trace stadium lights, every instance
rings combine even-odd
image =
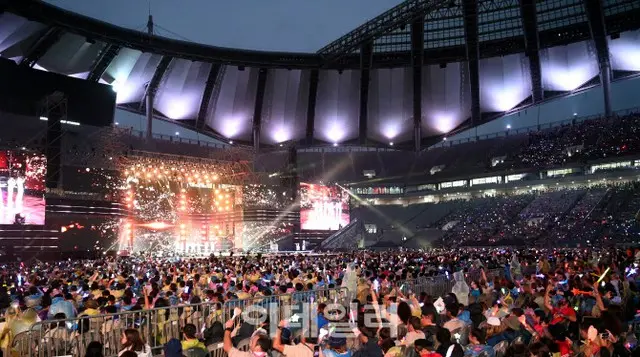
[[[80,126],[80,124],[79,122],[64,120],[60,120],[60,123],[63,124],[71,125],[76,126]],[[40,119],[40,120],[44,121],[48,121],[48,118],[46,117],[41,116]]]

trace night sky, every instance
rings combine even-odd
[[[262,50],[301,52],[314,52],[330,42],[390,8],[402,2],[401,0],[201,0],[151,0],[151,7],[157,27],[155,33],[168,37],[193,41],[218,46]],[[55,5],[120,26],[141,30],[145,30],[149,6],[149,0],[45,0]]]

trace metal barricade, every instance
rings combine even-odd
[[[182,330],[186,324],[194,324],[201,334],[217,321],[223,323],[232,317],[235,306],[245,310],[251,306],[265,309],[279,318],[288,318],[291,306],[296,303],[318,303],[322,302],[348,304],[348,288],[335,288],[268,296],[253,297],[243,300],[233,300],[225,302],[219,310],[219,303],[208,302],[117,313],[104,315],[82,316],[71,319],[42,321],[31,326],[30,330],[13,336],[10,348],[14,355],[29,357],[49,357],[65,355],[83,356],[90,342],[97,341],[103,345],[105,356],[117,356],[122,349],[121,339],[126,329],[135,329],[139,331],[143,339],[152,349],[153,355],[160,354],[165,343],[173,338],[182,339]],[[221,348],[215,348],[215,355],[222,356]]]
[[[430,277],[425,277],[418,279],[409,280],[398,282],[397,285],[402,293],[406,295],[410,293],[420,294],[424,292],[428,295],[434,298],[443,297],[452,291],[455,281],[452,274],[448,275],[441,275]],[[504,269],[500,268],[485,271],[486,279],[491,279],[504,276]],[[480,275],[475,276],[467,273],[465,276],[465,280],[469,285],[474,280],[480,280]]]
[[[103,344],[104,356],[117,356],[122,349],[121,339],[126,329],[135,329],[139,331],[143,339],[152,349],[155,354],[159,354],[164,344],[172,338],[182,339],[182,330],[186,324],[194,324],[201,332],[210,327],[215,321],[219,321],[222,315],[214,303],[202,303],[197,304],[166,307],[147,310],[131,311],[114,314],[87,316],[82,316],[73,319],[57,320],[49,320],[36,323],[27,331],[14,337],[11,348],[14,353],[20,356],[39,357],[46,357],[64,355],[83,356],[90,341],[97,341]]]
[[[347,288],[334,288],[330,289],[321,289],[268,296],[259,296],[243,299],[230,300],[225,302],[222,309],[222,321],[227,321],[233,317],[235,308],[240,308],[243,312],[250,308],[255,311],[260,310],[268,316],[276,318],[279,320],[285,319],[290,317],[291,307],[296,304],[303,303],[336,303],[346,305],[349,301],[349,292]]]

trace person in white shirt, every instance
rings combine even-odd
[[[421,328],[421,322],[420,318],[415,316],[411,316],[408,321],[407,328],[408,326],[408,332],[406,336],[403,344],[409,346],[413,345],[416,340],[421,339],[425,339],[425,335]]]

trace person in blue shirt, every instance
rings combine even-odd
[[[479,356],[484,353],[487,357],[494,357],[495,353],[493,348],[485,344],[485,333],[479,329],[475,328],[470,331],[469,338],[470,343],[467,347],[465,352],[465,356],[470,357],[475,357]]]
[[[317,315],[318,313],[317,320],[317,325],[318,329],[320,329],[324,327],[329,323],[328,319],[324,316],[324,309],[326,308],[326,304],[322,303],[320,303],[317,308]]]
[[[48,312],[48,318],[51,319],[58,313],[64,313],[67,319],[76,318],[76,313],[75,308],[72,302],[68,300],[67,301],[61,293],[53,297],[51,305]]]

